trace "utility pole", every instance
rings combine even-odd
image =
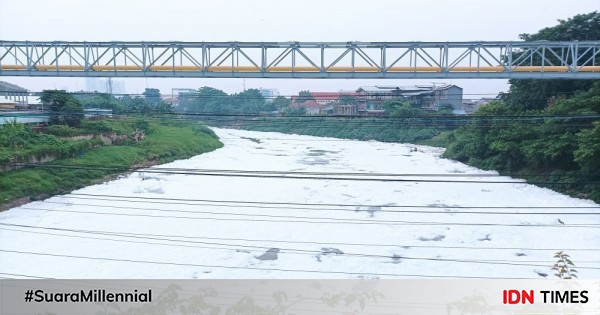
[[[109,77],[107,79],[107,90],[108,94],[111,94],[112,96],[113,88],[112,90],[113,84],[112,79],[113,78]]]

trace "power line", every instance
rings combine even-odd
[[[207,202],[222,203],[245,204],[271,205],[288,206],[315,206],[338,207],[375,207],[398,208],[437,208],[437,206],[427,205],[400,205],[380,203],[381,204],[359,204],[337,203],[313,203],[291,202],[254,201],[232,200],[200,199],[171,198],[163,197],[129,196],[101,194],[72,193],[63,197],[79,199],[86,199],[84,198],[76,198],[71,196],[83,196],[93,200],[97,197],[113,198],[111,199],[120,198],[114,201],[133,202],[137,202],[133,200],[148,200],[153,201],[148,203],[165,203],[159,201],[167,201],[167,204],[198,205],[194,203],[179,203],[180,201],[187,202]],[[487,209],[600,209],[600,206],[455,206],[445,205],[440,208],[463,209],[472,209],[476,208]]]
[[[307,175],[299,176],[260,174],[232,173],[199,172],[183,171],[164,171],[149,169],[139,170],[141,169],[121,168],[93,167],[60,165],[52,164],[37,164],[15,163],[0,163],[0,165],[10,167],[52,168],[65,169],[96,170],[101,171],[134,172],[165,174],[190,175],[203,176],[232,177],[270,179],[328,180],[345,181],[378,182],[409,182],[428,183],[479,184],[532,184],[547,185],[551,184],[556,185],[579,185],[600,184],[600,181],[561,181],[557,182],[547,181],[503,181],[461,180],[448,180],[426,179],[410,179],[388,178],[371,178],[320,176],[311,176]]]
[[[330,271],[325,271],[298,269],[270,268],[263,268],[247,266],[232,266],[218,265],[196,264],[188,263],[168,262],[128,259],[122,259],[103,257],[82,256],[34,252],[0,249],[1,253],[2,252],[31,255],[69,258],[80,259],[109,261],[135,263],[166,265],[178,266],[197,267],[211,268],[234,269],[248,270],[269,271],[295,272],[306,273],[331,274],[356,275],[357,276],[365,275],[380,276],[405,277],[443,278],[472,278],[476,279],[481,278],[494,278],[492,277],[462,276],[443,276],[431,275],[409,274],[377,273],[364,272]],[[524,278],[498,278],[501,279],[526,279]]]
[[[294,244],[301,244],[318,245],[319,247],[336,246],[351,246],[374,247],[387,247],[407,249],[412,248],[441,249],[478,250],[512,250],[535,251],[558,251],[554,248],[507,247],[463,246],[420,245],[410,244],[386,244],[364,243],[332,242],[323,243],[323,242],[304,241],[296,240],[292,241],[288,240],[266,239],[228,238],[205,236],[193,236],[165,234],[156,234],[140,233],[92,230],[72,229],[53,227],[38,226],[4,223],[0,223],[1,226],[6,226],[45,230],[69,232],[88,234],[95,234],[143,239],[150,239],[184,243],[198,243],[194,240],[240,241],[247,242],[264,242]],[[560,248],[566,251],[600,251],[600,248]]]
[[[39,208],[19,207],[19,210],[58,212],[81,214],[90,214],[116,216],[158,218],[196,220],[231,221],[279,223],[297,223],[320,224],[345,224],[368,225],[418,226],[491,226],[514,227],[545,228],[600,228],[600,224],[514,224],[492,223],[472,223],[450,222],[436,222],[414,221],[388,220],[345,219],[320,217],[314,218],[313,217],[287,216],[294,220],[273,220],[274,217],[281,218],[286,218],[286,216],[277,216],[250,214],[224,214],[227,215],[265,218],[267,219],[243,218],[229,218],[223,217],[224,213],[219,217],[178,216],[168,215],[137,214],[113,212],[105,212],[74,210],[56,209]]]
[[[362,121],[375,122],[395,122],[408,121],[412,122],[422,120],[428,121],[433,120],[460,121],[477,121],[488,120],[514,122],[517,121],[525,121],[580,120],[599,119],[600,115],[595,114],[577,114],[563,115],[541,114],[535,115],[531,114],[497,115],[480,115],[476,114],[472,115],[424,114],[409,117],[395,116],[374,116],[352,115],[293,115],[275,116],[258,113],[235,113],[213,112],[201,111],[203,112],[193,112],[189,111],[181,112],[154,112],[142,113],[135,111],[126,111],[115,115],[134,118],[138,115],[143,115],[144,118],[164,119],[171,116],[195,116],[219,118],[253,118],[289,120],[295,118],[304,118],[297,122],[306,122],[326,119],[332,121],[347,121],[358,122]],[[18,112],[0,113],[0,116],[45,116],[54,114],[75,115],[85,113],[78,113],[59,111],[46,111],[42,112]]]
[[[317,176],[323,179],[336,179],[340,176],[348,176],[343,179],[366,178],[375,180],[381,177],[385,180],[393,179],[392,177],[418,177],[467,178],[472,177],[479,178],[504,177],[518,176],[527,177],[531,176],[548,177],[558,177],[563,176],[586,175],[591,176],[600,174],[586,173],[572,173],[562,174],[558,173],[546,174],[531,174],[525,173],[521,174],[517,173],[500,175],[501,174],[477,173],[394,173],[340,172],[317,172],[289,171],[267,170],[219,169],[206,169],[165,167],[155,166],[148,168],[98,165],[90,164],[64,165],[21,163],[0,163],[0,165],[9,166],[43,168],[60,168],[79,169],[121,171],[141,173],[154,173],[167,174],[202,175],[211,174],[224,176],[242,174],[276,176],[293,176],[293,178],[305,179],[301,176]],[[509,181],[501,183],[529,183],[522,181]],[[483,181],[486,183],[499,183],[491,181]],[[407,181],[412,181],[399,178],[398,180]]]
[[[389,173],[367,172],[338,172],[296,171],[264,170],[225,169],[208,169],[186,168],[152,166],[151,170],[178,171],[203,172],[228,173],[271,174],[296,175],[341,176],[355,176],[378,177],[503,177],[520,175],[521,176],[560,176],[578,174],[580,173],[559,174],[557,173],[547,174],[530,174],[526,173],[520,174],[509,174],[501,175],[497,173]],[[103,165],[83,164],[78,164],[80,165],[90,167],[100,167]],[[587,172],[584,174],[588,175],[591,173]]]
[[[356,213],[360,212],[403,213],[445,214],[447,215],[460,214],[495,215],[589,215],[600,216],[600,212],[514,212],[488,211],[484,212],[480,211],[474,211],[414,210],[399,210],[371,209],[363,207],[359,209],[327,208],[289,207],[276,206],[274,207],[269,206],[228,204],[204,203],[202,204],[192,204],[195,206],[206,206],[215,207],[238,208],[273,209],[288,211],[291,210],[302,210],[323,212],[330,211],[334,211]],[[81,203],[63,202],[50,201],[47,200],[43,203],[66,205],[73,206],[86,206],[108,208],[142,210],[161,211],[167,212],[186,213],[220,214],[235,215],[248,215],[246,214],[233,213],[225,212],[211,212],[184,210],[157,208],[126,207],[111,205],[102,205]],[[139,201],[133,201],[96,198],[97,199],[85,198],[80,198],[65,196],[64,197],[68,198],[99,201],[131,202],[142,203]],[[294,218],[294,216],[268,216],[275,217]],[[429,206],[423,208],[445,208],[443,207]],[[143,202],[152,204],[155,202]],[[164,204],[172,204],[170,203],[161,203]]]
[[[360,258],[374,258],[423,261],[448,262],[482,264],[506,265],[519,266],[544,267],[548,265],[537,265],[534,263],[545,263],[545,261],[534,261],[526,260],[522,261],[508,260],[495,260],[491,259],[481,260],[443,258],[415,257],[400,255],[387,255],[343,252],[342,254],[332,256],[343,258],[351,257]],[[126,243],[136,243],[176,247],[199,248],[213,250],[220,250],[239,251],[238,248],[244,248],[254,250],[268,250],[273,248],[271,247],[238,244],[232,244],[208,242],[194,242],[192,243],[201,244],[223,246],[229,246],[227,247],[202,246],[194,245],[172,244],[114,239],[84,236],[60,234],[18,230],[3,228],[0,229],[29,233],[88,239],[112,241]],[[322,251],[292,248],[277,248],[287,254],[304,255],[312,256],[319,255],[327,256],[331,253],[326,253]],[[600,267],[594,267],[577,265],[577,269],[600,269]],[[596,261],[578,261],[581,263],[599,263]],[[106,236],[111,234],[102,234]],[[118,236],[113,233],[112,236]],[[176,240],[167,240],[171,242]],[[130,237],[124,236],[118,235],[122,237]]]
[[[287,119],[289,117],[278,117],[247,115],[242,115],[247,117],[234,118],[230,117],[225,120],[221,118],[211,117],[203,117],[201,122],[213,125],[217,125],[244,124],[245,127],[265,128],[284,127],[292,128],[296,127],[309,128],[313,127],[322,130],[329,129],[342,130],[345,128],[394,128],[404,130],[421,130],[425,128],[438,129],[455,129],[459,127],[466,126],[473,128],[487,128],[512,127],[518,122],[536,122],[540,124],[539,126],[550,126],[554,128],[591,128],[596,127],[588,120],[597,118],[581,118],[584,122],[576,124],[571,119],[562,117],[551,120],[547,118],[492,119],[478,118],[476,121],[474,118],[466,119],[434,119],[433,117],[423,118],[424,120],[417,118],[399,118],[389,121],[372,119],[368,120],[361,116],[361,120],[348,120],[350,117],[330,117],[323,120],[309,119],[296,121]],[[13,114],[5,117],[11,117],[44,118],[55,114]],[[144,117],[148,122],[154,119],[162,121],[190,121],[180,117],[154,117],[156,118]],[[568,120],[561,123],[547,124],[556,120]],[[80,115],[82,114],[64,113],[63,115]],[[188,114],[173,114],[180,116],[185,116]],[[296,124],[301,124],[301,126],[296,126]]]
[[[38,276],[34,276],[30,275],[20,274],[8,273],[0,272],[0,275],[4,275],[13,276],[29,278],[42,279],[52,279],[50,278],[42,277]],[[6,279],[12,279],[10,278],[3,278]]]
[[[186,99],[225,99],[230,98],[236,100],[272,100],[276,98],[260,96],[240,95],[240,93],[230,94],[218,89],[214,89],[223,92],[223,94],[214,94],[210,95],[202,94],[198,91],[182,94],[161,94],[160,98],[169,96]],[[489,101],[501,101],[500,95],[505,96],[509,96],[514,99],[523,100],[547,100],[553,97],[559,97],[567,95],[575,95],[583,91],[565,91],[563,92],[555,92],[547,97],[541,97],[537,98],[524,96],[517,97],[507,92],[464,93],[459,94],[463,96],[487,96],[494,97]],[[71,91],[67,94],[85,97],[110,97],[106,101],[115,100],[119,100],[119,97],[131,96],[144,98],[149,97],[151,98],[155,96],[140,93],[112,93],[93,91]],[[373,97],[388,97],[402,100],[403,95],[392,93],[385,93],[358,95],[352,95],[356,91],[347,91],[345,92],[328,92],[331,93],[340,93],[340,96],[350,96],[358,101],[373,100]],[[336,101],[339,99],[334,96],[327,96],[311,95],[308,100],[325,100]],[[276,96],[290,99],[293,97],[299,98],[300,94],[280,94]],[[27,91],[28,95],[35,96],[41,95],[44,91]],[[16,92],[12,90],[0,90],[0,93],[11,92]],[[316,91],[310,93],[323,93]],[[56,91],[54,90],[45,90],[48,91]],[[111,96],[115,99],[110,99]]]

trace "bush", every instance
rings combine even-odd
[[[75,136],[81,133],[78,129],[64,125],[52,125],[47,128],[46,133],[57,136],[64,137],[70,137]]]

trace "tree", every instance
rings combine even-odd
[[[355,97],[347,94],[343,94],[339,97],[338,101],[340,104],[345,105],[355,105],[357,101]]]
[[[271,103],[267,107],[266,99],[262,95],[258,89],[249,89],[242,92],[234,94],[230,96],[233,106],[234,107],[230,109],[235,113],[254,113],[256,114],[262,111],[269,111],[275,109]]]
[[[291,104],[291,100],[283,96],[278,96],[278,97],[274,99],[272,103],[274,107],[278,110],[283,110],[287,109],[290,105]]]
[[[470,124],[457,129],[448,138],[450,142],[443,156],[485,169],[491,169],[510,174],[540,174],[538,175],[521,175],[529,180],[542,180],[547,182],[540,185],[582,198],[589,198],[600,202],[600,187],[595,184],[600,178],[597,171],[600,167],[600,124],[595,117],[600,113],[600,80],[511,80],[510,94],[502,96],[501,101],[493,101],[482,107],[476,112]],[[594,13],[579,15],[564,21],[559,21],[559,25],[543,29],[536,34],[521,34],[523,40],[600,40],[600,14]],[[519,119],[496,118],[492,116],[525,116]],[[534,62],[542,57],[535,55]],[[542,116],[531,119],[527,118],[536,115]],[[553,115],[554,119],[542,118]],[[575,184],[565,184],[570,181]]]
[[[289,106],[291,107],[287,107],[284,111],[284,115],[289,116],[304,116],[308,113],[305,107],[303,106],[301,106],[296,108]]]
[[[187,92],[185,93],[180,93],[178,97],[179,106],[178,107],[183,111],[188,111],[192,106],[193,102],[196,97],[196,93],[194,92],[191,93]]]
[[[537,110],[542,109],[548,105],[548,101],[551,97],[561,95],[569,96],[575,92],[588,90],[596,80],[569,80],[565,79],[549,80],[521,79],[512,79],[509,81],[511,85],[509,93],[505,94],[503,98],[509,105],[514,106],[528,110]],[[591,41],[600,40],[600,13],[596,11],[590,13],[577,15],[566,20],[559,20],[559,24],[555,26],[542,29],[535,34],[519,34],[520,39],[527,41],[547,40],[552,41],[569,41],[578,40],[583,41],[587,40]],[[583,62],[591,57],[591,51],[589,56],[584,56],[579,59]],[[546,57],[552,59],[553,57],[551,52],[546,52]]]
[[[63,90],[44,90],[39,98],[42,104],[49,107],[50,111],[50,124],[66,124],[72,127],[76,127],[80,126],[81,121],[84,117],[83,105],[72,95]]]
[[[221,113],[228,109],[231,104],[229,99],[228,94],[221,90],[214,88],[205,86],[199,89],[197,93],[190,99],[190,103],[189,107],[185,108],[186,111],[201,112]]]
[[[159,104],[162,100],[161,94],[159,90],[154,88],[146,88],[144,92],[143,93],[145,99],[148,104],[155,105]]]
[[[121,101],[110,94],[106,93],[92,92],[94,93],[78,93],[74,95],[81,103],[84,108],[94,108],[111,109],[114,113],[118,114],[123,112],[124,107]]]
[[[438,110],[438,114],[445,115],[453,115],[454,111],[454,107],[452,105],[448,104],[442,104],[444,105],[440,105]]]
[[[590,41],[598,40],[600,37],[600,13],[597,11],[585,14],[580,14],[566,20],[558,20],[559,24],[555,26],[545,28],[539,31],[535,34],[531,34],[523,33],[518,36],[523,40],[529,41],[542,40],[571,41],[571,40]]]
[[[309,90],[303,90],[301,91],[300,91],[298,96],[296,100],[297,103],[303,103],[309,100],[315,100],[314,96],[312,94]]]
[[[171,113],[173,110],[172,104],[161,100],[155,107],[154,105],[153,111],[160,113]]]
[[[600,168],[600,122],[594,122],[594,128],[581,131],[577,136],[578,146],[574,153],[574,159],[580,166],[583,171],[590,173],[596,173]]]
[[[422,110],[419,109],[412,106],[409,102],[405,101],[397,100],[388,100],[383,103],[383,107],[387,115],[393,117],[414,117],[422,114]]]

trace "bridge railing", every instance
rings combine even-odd
[[[600,78],[600,41],[568,42],[535,41],[531,42],[57,42],[0,41],[0,76],[94,76],[117,77],[213,77],[322,78],[579,78],[583,79]]]

